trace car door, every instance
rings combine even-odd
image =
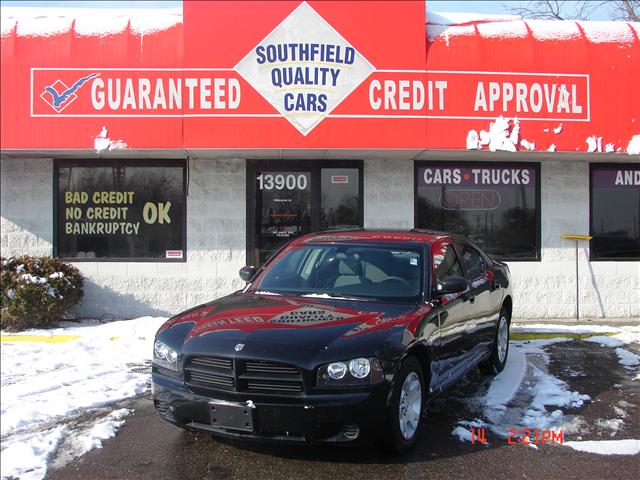
[[[467,243],[456,245],[469,286],[468,298],[470,303],[471,318],[467,321],[465,333],[465,348],[470,353],[469,362],[475,363],[490,350],[495,331],[497,314],[495,303],[494,284],[491,272],[487,261],[480,251]]]
[[[437,373],[437,386],[442,389],[463,373],[465,366],[468,362],[470,353],[465,338],[467,323],[471,318],[471,310],[467,292],[443,295],[439,295],[434,291],[432,299],[439,316],[439,342],[435,352],[434,358],[436,365],[434,369]],[[447,276],[459,276],[464,277],[464,272],[453,245],[443,243],[432,246],[434,286],[440,280]]]

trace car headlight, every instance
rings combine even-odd
[[[317,370],[317,387],[354,386],[361,386],[379,383],[383,381],[383,375],[381,366],[379,360],[375,358],[357,358],[352,360],[333,362],[322,366]]]
[[[178,354],[175,350],[171,348],[164,343],[156,339],[154,346],[153,363],[161,367],[169,369],[177,372],[178,368],[177,364]]]

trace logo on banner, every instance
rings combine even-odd
[[[326,117],[356,88],[374,71],[375,67],[310,6],[303,2],[233,68],[301,133],[305,136]]]
[[[58,113],[62,112],[66,108],[74,102],[77,98],[76,91],[90,80],[101,75],[98,73],[93,73],[79,79],[69,87],[62,81],[58,79],[51,85],[45,86],[43,92],[39,95],[48,105]]]

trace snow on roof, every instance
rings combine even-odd
[[[586,22],[581,21],[577,22],[583,30],[585,37],[593,43],[611,43],[616,42],[633,43],[635,39],[632,29],[630,27],[630,23],[617,21]],[[635,22],[637,27],[639,22]]]
[[[524,21],[518,21],[502,22],[497,22],[479,23],[477,26],[477,31],[482,37],[491,38],[525,38],[530,34]]]
[[[448,44],[450,37],[476,35],[487,38],[524,38],[530,35],[537,40],[568,40],[580,38],[584,38],[593,43],[634,43],[640,31],[640,22],[603,21],[524,20],[516,15],[497,15],[454,12],[437,12],[427,11],[427,36],[429,41],[433,41],[439,37],[443,37]]]
[[[18,36],[42,36],[46,37],[68,32],[73,27],[75,34],[82,36],[101,36],[119,33],[125,30],[128,24],[133,32],[143,34],[148,34],[167,29],[182,22],[182,9],[167,8],[163,9],[110,9],[88,8],[49,8],[45,9],[30,7],[7,7],[2,9],[1,22],[1,35],[8,35],[15,29]]]
[[[526,22],[530,29],[534,39],[539,40],[568,40],[580,38],[582,35],[577,23],[573,21],[529,20],[528,20]]]

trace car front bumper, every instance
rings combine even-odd
[[[365,391],[311,395],[292,397],[256,395],[221,392],[219,397],[202,396],[189,391],[181,380],[168,377],[154,372],[152,376],[153,399],[156,412],[164,419],[184,428],[206,431],[218,436],[250,440],[293,443],[324,443],[365,444],[377,440],[385,431],[389,385],[385,383],[371,387]],[[216,427],[211,422],[211,403],[216,401],[230,402],[239,405],[251,405],[253,429],[249,431]]]

